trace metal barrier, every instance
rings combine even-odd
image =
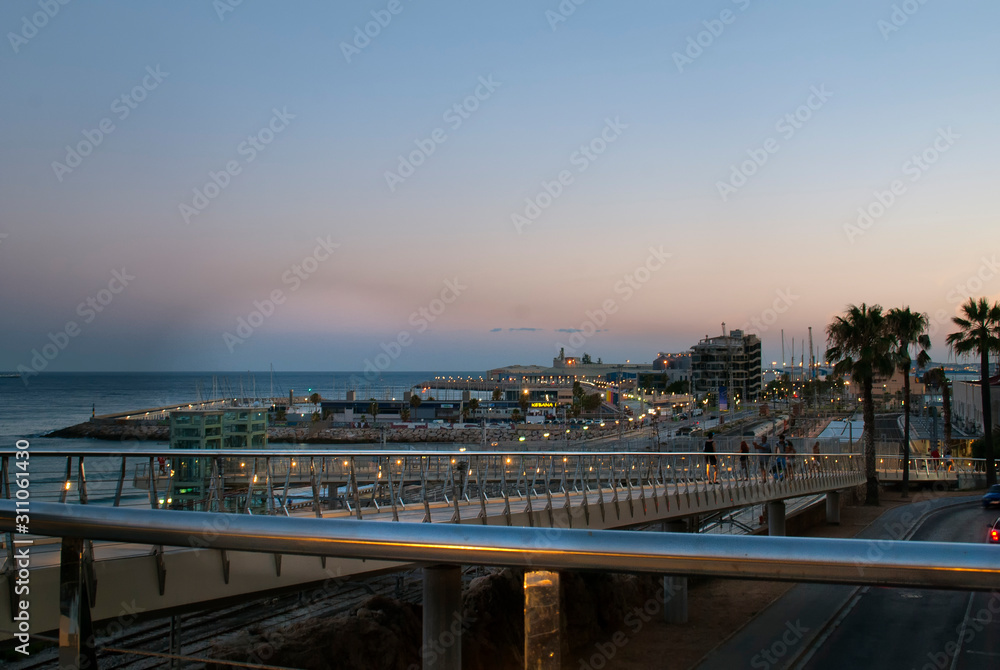
[[[590,570],[749,578],[775,580],[990,591],[1000,579],[1000,569],[992,546],[953,543],[877,541],[877,561],[872,558],[873,541],[808,538],[773,538],[608,531],[598,533],[565,529],[511,528],[437,524],[372,524],[355,521],[228,515],[224,528],[214,522],[220,517],[212,513],[141,510],[45,503],[31,503],[31,533],[63,538],[60,584],[60,666],[78,667],[87,662],[96,664],[96,656],[88,641],[90,622],[83,558],[85,541],[97,539],[247,552],[396,560],[436,566],[484,565],[517,567],[531,571]],[[424,639],[436,639],[461,601],[453,591],[462,587],[452,568],[435,568],[434,579],[425,580]],[[0,501],[0,530],[10,533],[17,529],[16,518],[20,512],[14,501]],[[426,667],[460,668],[460,654],[451,653],[446,663],[424,659]]]
[[[454,522],[486,518],[489,504],[502,501],[505,524],[515,526],[510,505],[512,500],[525,504],[529,517],[537,509],[584,507],[595,503],[603,516],[605,498],[618,505],[649,502],[659,511],[661,501],[669,508],[671,495],[700,495],[717,506],[746,504],[844,488],[860,482],[864,459],[856,454],[804,454],[788,455],[681,452],[538,452],[371,450],[209,450],[134,449],[128,450],[31,451],[33,500],[123,506],[289,515],[300,508],[319,516],[330,515],[332,509],[360,518],[389,513],[398,521],[403,510],[423,509],[422,521],[446,520]],[[0,497],[11,498],[11,465],[14,454],[0,452]]]

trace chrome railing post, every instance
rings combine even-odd
[[[79,538],[63,537],[60,556],[59,651],[59,668],[98,668],[91,623],[89,595],[84,583],[83,554],[83,540]]]

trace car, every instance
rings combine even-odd
[[[998,518],[992,525],[989,530],[988,541],[990,543],[1000,544],[1000,518]]]
[[[988,508],[996,506],[1000,506],[1000,484],[996,484],[991,486],[982,499],[982,504],[984,508]]]

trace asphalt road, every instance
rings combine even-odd
[[[698,670],[751,668],[759,670],[797,669],[816,670],[867,668],[914,670],[994,670],[1000,667],[1000,582],[993,592],[967,592],[809,584],[798,584],[702,660]],[[957,500],[940,499],[925,507],[914,505],[893,509],[857,536],[863,539],[902,539],[900,524],[913,531],[909,541],[986,542],[988,524],[997,518],[997,511],[983,511],[976,497],[956,505]],[[915,529],[903,519],[908,515],[923,515]],[[1000,560],[1000,545],[996,545],[998,564]]]
[[[993,592],[965,592],[880,588],[862,588],[841,613],[842,619],[830,629],[828,636],[804,663],[794,666],[810,670],[827,670],[847,668],[893,668],[969,670],[1000,667],[1000,583]],[[985,512],[975,503],[939,510],[927,518],[916,531],[910,541],[985,542],[987,525],[997,517],[996,511]]]

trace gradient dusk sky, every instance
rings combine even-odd
[[[0,369],[15,370],[51,343],[48,370],[357,370],[386,349],[393,370],[474,370],[516,363],[547,364],[560,348],[609,360],[651,361],[659,351],[685,351],[701,337],[744,326],[762,336],[766,362],[780,358],[781,330],[798,345],[811,325],[819,348],[827,322],[850,302],[912,307],[931,315],[934,358],[945,361],[949,318],[966,296],[1000,296],[998,208],[1000,172],[1000,5],[966,0],[625,2],[571,0],[294,2],[243,1],[73,2],[10,0],[0,5],[0,138],[0,275],[4,316]]]

